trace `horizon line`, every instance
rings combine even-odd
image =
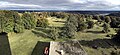
[[[58,10],[46,9],[0,9],[1,10],[11,10],[15,11],[13,10],[20,11],[18,10],[26,11],[24,10],[29,11],[33,11],[31,10],[36,11],[120,11],[120,10]]]

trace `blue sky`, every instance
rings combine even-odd
[[[3,10],[12,10],[10,9],[17,10],[25,10],[23,9],[32,10],[120,10],[120,0],[0,0],[0,9]]]

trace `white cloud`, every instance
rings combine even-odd
[[[111,3],[115,5],[120,5],[120,0],[106,0],[106,1]]]
[[[85,0],[70,0],[70,2],[75,3],[85,3],[87,1]]]
[[[12,3],[8,2],[0,1],[0,8],[9,7],[19,7],[17,8],[21,7],[25,7],[36,8],[41,8],[43,7],[39,5],[29,4],[20,4]]]
[[[40,10],[38,9],[47,10],[120,10],[120,0],[23,0],[25,1],[21,0],[3,0],[5,1],[0,1],[0,9],[35,9]]]

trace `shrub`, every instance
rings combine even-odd
[[[42,18],[37,20],[37,24],[36,27],[47,27],[49,24],[47,19],[44,19]]]
[[[23,32],[24,31],[24,27],[20,25],[16,24],[15,23],[14,29],[13,27],[14,32],[19,33]]]
[[[106,23],[104,23],[103,27],[103,31],[104,33],[108,33],[110,30],[109,31],[110,25]]]
[[[84,22],[83,22],[79,24],[77,29],[79,30],[77,31],[82,31],[86,29],[87,29],[88,25]]]
[[[58,39],[59,35],[58,30],[57,28],[52,28],[50,32],[50,36],[49,37],[54,40]]]
[[[94,27],[94,23],[95,22],[91,21],[86,22],[88,23],[88,29],[93,28]]]

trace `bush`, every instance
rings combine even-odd
[[[44,19],[42,18],[37,20],[37,24],[36,27],[47,27],[49,24],[47,19]]]
[[[110,29],[110,25],[106,23],[104,23],[103,28],[103,32],[106,33],[110,32],[109,27]]]
[[[24,27],[17,24],[16,23],[13,29],[15,31],[13,32],[20,33],[24,31]]]
[[[77,31],[82,31],[86,29],[88,28],[86,27],[88,27],[86,23],[82,22],[84,23],[81,23],[79,24],[77,29],[79,30]]]
[[[49,37],[54,40],[58,39],[59,37],[58,29],[56,28],[52,28],[50,32],[50,36]]]
[[[94,23],[95,22],[91,21],[86,22],[88,23],[88,29],[93,28],[94,27]]]

